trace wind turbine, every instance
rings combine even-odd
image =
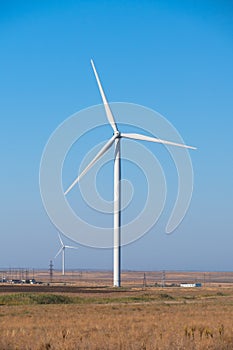
[[[62,275],[65,275],[65,250],[66,248],[71,249],[78,249],[78,247],[71,246],[67,245],[64,244],[59,233],[58,232],[58,236],[61,244],[61,247],[55,256],[54,259],[61,253],[62,253]]]
[[[191,149],[196,149],[195,147],[189,146],[144,135],[135,133],[121,133],[118,129],[113,115],[107,100],[98,75],[94,63],[91,59],[91,63],[98,86],[108,120],[113,130],[113,135],[102,148],[82,172],[73,182],[68,188],[63,195],[67,195],[71,190],[91,168],[111,147],[114,143],[115,147],[114,162],[114,240],[113,253],[114,257],[113,278],[113,287],[120,287],[121,283],[121,189],[120,185],[121,177],[121,163],[120,146],[120,142],[122,138],[138,140],[142,141],[146,141],[175,146]]]

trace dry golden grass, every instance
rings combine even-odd
[[[0,314],[0,349],[36,350],[51,349],[65,350],[82,349],[117,349],[148,350],[192,349],[202,350],[206,349],[219,350],[233,349],[233,288],[197,288],[193,289],[169,288],[147,288],[146,290],[138,289],[132,289],[117,291],[110,289],[104,289],[97,292],[88,289],[86,293],[66,293],[62,295],[72,304],[31,304],[31,302],[44,302],[44,294],[32,295],[30,299],[27,295],[18,295],[16,302],[25,305],[14,305],[14,296],[8,295],[6,299],[0,298]],[[55,298],[55,302],[63,302],[59,298]],[[53,295],[48,300],[53,301]]]

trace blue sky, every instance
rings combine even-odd
[[[44,147],[52,132],[68,117],[79,110],[101,103],[100,97],[89,60],[94,58],[109,101],[129,102],[143,105],[159,112],[175,126],[187,143],[198,147],[198,151],[191,153],[194,172],[194,189],[192,201],[186,217],[174,233],[169,236],[164,233],[171,203],[165,207],[165,211],[155,227],[138,241],[123,248],[122,257],[122,267],[126,269],[157,270],[163,269],[202,270],[232,270],[233,222],[232,210],[233,190],[232,182],[233,176],[232,154],[233,146],[233,63],[233,6],[231,1],[161,1],[37,1],[12,1],[0,2],[0,33],[1,63],[0,67],[1,161],[1,222],[0,267],[48,267],[50,258],[54,256],[59,246],[55,228],[50,221],[42,205],[39,187],[39,166]],[[91,268],[112,269],[112,252],[80,246],[78,253],[69,251],[67,257],[67,266],[71,268]],[[163,164],[165,173],[169,172],[170,164]],[[111,181],[107,180],[106,184],[111,191]],[[60,261],[56,260],[55,267],[60,268]],[[177,185],[170,183],[171,191]]]

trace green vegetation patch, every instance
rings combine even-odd
[[[13,294],[0,295],[0,305],[21,305],[46,304],[44,305],[53,304],[100,304],[123,303],[142,303],[149,302],[160,299],[170,300],[174,298],[169,295],[165,295],[154,296],[145,294],[137,296],[130,296],[108,297],[92,297],[68,296],[61,294],[34,293],[33,293],[17,293]]]
[[[165,293],[162,293],[159,295],[161,299],[168,300],[174,300],[174,297],[170,295]]]
[[[10,294],[0,295],[0,305],[29,305],[46,304],[44,305],[53,304],[103,304],[120,303],[124,304],[137,303],[146,303],[155,301],[162,302],[170,301],[175,299],[172,295],[164,293],[154,295],[145,293],[146,294],[129,296],[129,295],[121,296],[123,295],[108,297],[104,296],[78,296],[76,295],[68,296],[64,294],[35,293],[34,293],[16,293]]]
[[[68,304],[73,303],[73,299],[67,296],[62,295],[50,294],[44,294],[22,293],[14,293],[16,294],[12,294],[2,295],[0,297],[0,305],[21,305],[42,304]]]

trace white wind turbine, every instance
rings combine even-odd
[[[67,245],[64,244],[59,233],[58,232],[58,236],[61,244],[61,247],[55,256],[54,259],[61,253],[62,253],[62,275],[65,275],[65,250],[66,248],[71,249],[78,249],[78,247],[71,246]]]
[[[113,130],[113,135],[92,160],[82,172],[73,182],[64,193],[66,196],[70,191],[81,179],[90,169],[110,148],[115,143],[114,166],[114,245],[113,249],[114,253],[113,282],[113,287],[120,287],[121,283],[121,190],[120,186],[121,176],[121,165],[120,146],[120,142],[122,138],[153,142],[163,144],[171,145],[186,148],[193,149],[197,148],[185,145],[163,140],[156,138],[135,133],[120,133],[117,127],[116,123],[109,105],[104,92],[98,75],[94,63],[91,59],[91,63],[97,82],[104,106],[107,118]]]

